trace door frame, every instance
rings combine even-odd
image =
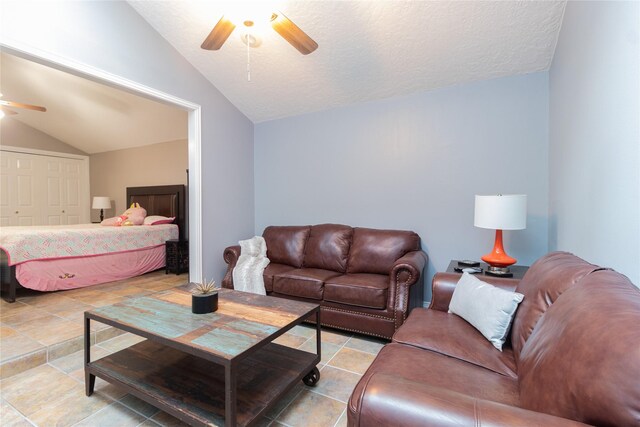
[[[83,161],[83,171],[82,176],[83,182],[88,184],[90,181],[90,168],[89,156],[69,153],[58,152],[36,149],[20,147],[1,145],[0,150],[1,151],[25,154],[38,155],[49,157],[55,157],[79,160]],[[84,202],[82,207],[84,214],[81,215],[82,221],[86,221],[89,222],[91,217],[90,212],[90,199],[90,185],[82,185],[83,189],[83,196]]]
[[[85,64],[26,45],[14,42],[2,41],[0,47],[4,52],[56,69],[159,102],[188,111],[188,153],[189,175],[188,204],[189,269],[189,280],[199,282],[202,278],[202,209],[201,196],[202,192],[201,171],[201,105],[192,102],[114,74]]]

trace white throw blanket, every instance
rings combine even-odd
[[[254,293],[262,295],[266,295],[263,276],[264,270],[270,262],[266,255],[267,249],[265,239],[259,235],[251,239],[239,241],[241,248],[241,254],[232,273],[234,286],[235,290]]]

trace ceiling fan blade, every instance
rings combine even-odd
[[[211,50],[219,50],[228,38],[235,28],[234,24],[223,16],[218,22],[204,41],[201,46],[202,49]]]
[[[10,101],[0,100],[0,105],[11,107],[18,108],[33,110],[38,111],[45,112],[47,111],[45,107],[27,104],[15,102]]]
[[[311,53],[317,49],[318,44],[296,25],[283,14],[279,12],[272,15],[272,28],[301,53],[304,55]]]
[[[0,105],[0,110],[6,115],[16,115],[17,113],[5,107],[1,106]]]

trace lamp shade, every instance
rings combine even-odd
[[[475,205],[474,226],[481,228],[500,230],[520,230],[526,228],[527,208],[527,195],[487,195],[489,196],[475,195]]]
[[[111,207],[110,197],[95,196],[92,201],[92,209],[110,209]]]

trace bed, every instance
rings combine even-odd
[[[147,210],[147,216],[158,215],[176,218],[173,224],[167,224],[148,226],[108,227],[97,224],[87,224],[59,226],[5,227],[0,231],[0,263],[3,298],[14,303],[17,288],[23,287],[41,291],[72,289],[134,277],[165,266],[165,240],[184,239],[187,234],[186,221],[187,216],[185,190],[185,185],[167,185],[163,186],[127,187],[126,192],[127,207],[136,202]]]

